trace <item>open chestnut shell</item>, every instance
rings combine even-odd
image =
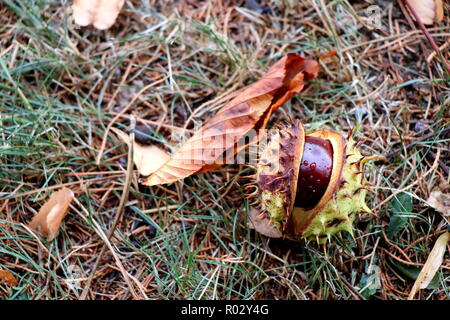
[[[366,188],[367,183],[364,179],[362,167],[368,158],[362,156],[352,138],[346,139],[338,132],[323,130],[316,131],[306,135],[300,121],[296,120],[291,126],[281,128],[271,135],[268,143],[261,155],[258,163],[255,182],[260,197],[258,214],[250,214],[251,220],[259,219],[259,226],[261,221],[266,221],[268,225],[258,231],[272,237],[285,237],[295,240],[304,238],[316,240],[320,243],[324,243],[331,235],[344,231],[352,233],[352,224],[357,213],[370,211],[365,202]]]

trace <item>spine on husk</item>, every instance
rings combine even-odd
[[[363,169],[364,164],[369,158],[362,156],[352,138],[347,139],[338,132],[323,130],[316,131],[306,135],[300,121],[296,120],[291,126],[283,127],[276,131],[271,137],[260,157],[256,170],[255,184],[258,188],[259,202],[259,216],[264,218],[270,225],[285,237],[296,240],[304,238],[314,240],[324,244],[332,235],[342,231],[346,231],[352,234],[352,225],[356,214],[370,211],[365,202],[367,182],[365,181]]]

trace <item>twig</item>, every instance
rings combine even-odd
[[[427,58],[428,59],[426,59],[428,63],[432,63],[431,62],[434,58],[435,56],[436,58],[437,54],[434,50]],[[448,39],[444,44],[439,47],[439,51],[441,51],[447,48],[450,44],[450,39]]]
[[[386,241],[387,244],[394,248],[404,256],[408,261],[408,262],[412,262],[408,255],[398,246],[390,241],[387,236],[383,228],[382,231],[381,229],[385,241]]]
[[[129,191],[131,183],[132,172],[133,166],[133,148],[135,124],[136,122],[134,118],[132,118],[130,124],[130,140],[128,144],[129,151],[128,153],[127,172],[124,187],[118,208],[114,219],[113,224],[107,236],[106,240],[110,240],[112,237],[125,208],[125,205],[128,199]],[[90,286],[95,275],[95,273],[106,250],[107,244],[105,243],[102,248],[98,256],[95,264],[80,297],[80,300],[85,300],[88,294]],[[126,273],[122,272],[124,276],[124,279],[129,287],[132,294],[135,298],[139,298],[131,282]]]
[[[445,163],[445,162],[439,159],[438,158],[438,162],[440,167],[444,172],[447,176],[449,173],[449,169]],[[436,153],[435,153],[429,149],[426,154],[427,157],[431,159],[430,160],[434,162],[437,156]]]
[[[348,288],[351,294],[358,300],[367,300],[366,298],[359,293],[343,275],[339,273],[339,277],[347,288]]]
[[[414,240],[412,243],[408,244],[408,245],[405,249],[405,251],[407,251],[411,249],[418,243],[426,239],[426,240],[430,240],[430,238],[438,236],[447,231],[448,230],[444,230],[446,229],[438,231],[433,234],[423,236],[418,239]]]
[[[438,135],[443,135],[448,132],[450,131],[450,126],[448,126],[446,127],[436,134],[435,132],[425,135],[421,137],[416,141],[413,142],[409,144],[404,147],[405,150],[409,150],[410,149],[421,142],[430,138],[436,137]],[[388,159],[398,154],[403,148],[399,149],[397,149],[388,153],[386,156]]]
[[[441,57],[443,59],[441,59],[446,69],[448,74],[450,75],[450,66],[443,56],[442,56],[440,51],[434,40],[429,33],[427,29],[423,23],[421,19],[414,8],[410,4],[408,0],[402,0],[405,5],[410,11],[414,17],[417,23],[434,50],[436,52],[437,56]]]
[[[388,250],[387,250],[384,248],[382,248],[382,251],[387,254],[392,258],[404,264],[413,266],[422,267],[424,266],[424,263],[419,263],[409,262],[400,258],[396,256]],[[446,265],[442,265],[441,268],[446,270],[450,270],[450,267]]]

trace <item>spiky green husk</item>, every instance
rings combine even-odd
[[[279,230],[287,237],[296,240],[304,238],[324,243],[333,235],[345,231],[353,234],[352,227],[356,214],[362,212],[371,212],[365,203],[366,191],[362,167],[364,163],[364,158],[355,145],[353,140],[349,139],[345,146],[345,151],[342,157],[343,164],[339,179],[339,185],[334,188],[334,192],[328,201],[321,207],[308,210],[296,207],[292,209],[291,204],[296,199],[292,199],[292,186],[298,177],[286,174],[288,170],[292,168],[292,148],[285,148],[282,143],[279,151],[281,165],[277,173],[270,175],[264,174],[264,169],[258,168],[256,176],[256,185],[260,188],[261,204],[261,210],[270,220],[270,225]],[[265,151],[262,158],[264,165],[273,160],[270,152]],[[266,187],[272,183],[277,178],[278,188]],[[314,217],[306,223],[304,217]],[[269,142],[268,149],[273,147]]]
[[[340,184],[334,196],[314,218],[302,234],[302,238],[306,238],[310,240],[315,240],[321,243],[325,242],[333,235],[345,231],[353,235],[353,224],[356,214],[363,212],[369,213],[370,211],[365,202],[366,193],[364,177],[361,171],[363,164],[363,157],[355,145],[352,139],[347,142],[346,151],[346,159],[342,169]],[[294,222],[297,215],[308,214],[307,210],[295,208],[293,216]]]
[[[286,218],[287,214],[286,210],[288,210],[284,204],[286,203],[286,193],[282,192],[271,192],[265,189],[261,194],[261,204],[262,210],[266,211],[270,217],[270,222],[276,229],[281,229],[282,224]]]
[[[273,132],[268,141],[267,145],[261,154],[256,174],[256,185],[259,189],[261,202],[260,205],[261,212],[265,213],[270,220],[270,224],[282,232],[285,228],[289,217],[293,207],[294,197],[299,166],[298,164],[299,159],[295,156],[295,151],[302,153],[303,148],[304,134],[303,128],[300,121],[295,121],[292,126],[281,128],[277,131]]]

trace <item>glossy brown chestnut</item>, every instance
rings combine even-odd
[[[306,208],[312,208],[320,201],[326,190],[331,178],[333,163],[333,151],[331,143],[327,140],[315,137],[307,136],[305,138],[304,151],[301,163],[297,186],[295,202],[295,207]]]

